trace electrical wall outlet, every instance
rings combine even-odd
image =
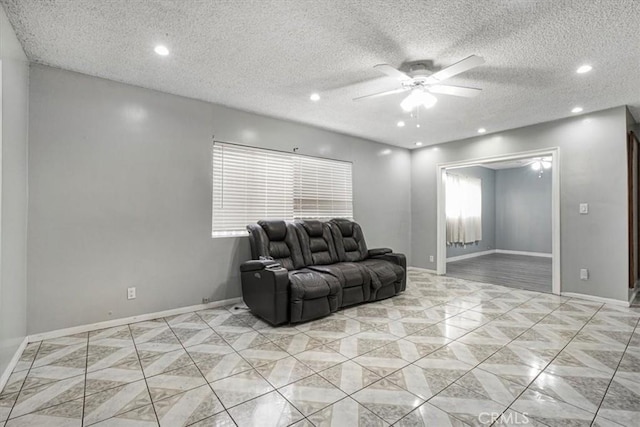
[[[210,302],[209,298],[205,297],[206,298],[202,298],[202,304],[206,304]]]
[[[583,280],[588,280],[589,278],[589,273],[588,269],[583,269],[585,268],[581,269],[580,270],[580,279]]]
[[[583,215],[585,215],[589,213],[589,208],[588,203],[580,203],[579,208],[579,213]]]
[[[430,262],[434,262],[434,257],[432,254],[430,257],[429,255],[429,260]]]
[[[136,289],[135,287],[131,287],[127,289],[127,298],[128,300],[135,299],[136,297]]]

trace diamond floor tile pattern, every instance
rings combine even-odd
[[[220,307],[27,344],[0,397],[0,425],[13,426],[289,426],[424,426],[515,425],[544,426],[586,425],[601,426],[637,426],[640,415],[640,310],[435,275],[411,268],[406,292],[394,298],[345,309],[328,317],[303,324],[271,327],[241,306]]]

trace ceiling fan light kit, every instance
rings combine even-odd
[[[428,109],[432,107],[436,104],[437,100],[435,96],[430,93],[426,92],[421,88],[417,88],[412,90],[411,94],[402,101],[400,105],[403,110],[407,112],[411,112],[415,108],[421,105]]]
[[[427,75],[423,69],[415,71],[412,76],[386,64],[375,65],[375,69],[400,82],[401,87],[395,89],[354,98],[354,101],[364,99],[389,95],[402,92],[411,91],[409,95],[403,99],[400,105],[404,111],[409,112],[421,105],[427,108],[433,107],[438,100],[432,93],[470,98],[478,95],[482,89],[441,84],[442,81],[481,65],[485,62],[483,57],[472,55],[431,75]]]
[[[533,170],[538,172],[538,178],[541,178],[544,170],[549,169],[552,167],[551,158],[547,157],[543,158],[535,158],[531,164],[531,167]]]

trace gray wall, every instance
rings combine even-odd
[[[203,297],[220,300],[241,296],[238,264],[250,257],[247,237],[211,239],[211,154],[212,134],[217,139],[289,151],[299,146],[299,152],[354,162],[354,216],[362,225],[370,247],[385,246],[410,255],[410,208],[410,151],[298,124],[62,70],[31,65],[29,178],[30,186],[28,260],[29,334],[38,332],[201,303]],[[126,287],[137,286],[137,300],[126,301]]]
[[[552,169],[546,170],[539,178],[537,171],[532,170],[530,166],[496,171],[495,187],[496,219],[495,227],[496,249],[544,253],[552,253]]]
[[[495,183],[496,171],[485,167],[477,166],[453,169],[450,173],[453,173],[482,179],[482,235],[483,239],[476,244],[472,244],[464,246],[447,246],[447,258],[484,251],[496,248],[496,243],[495,239],[496,233],[496,222]]]
[[[561,291],[581,293],[627,301],[627,240],[626,150],[625,106],[555,121],[420,149],[412,152],[412,258],[414,266],[435,269],[437,264],[429,262],[429,255],[436,255],[436,164],[560,146],[561,236]],[[589,202],[590,215],[579,215],[579,202]],[[588,281],[579,280],[579,268],[589,268],[591,275]]]
[[[0,374],[4,371],[26,334],[27,324],[26,242],[27,222],[27,180],[28,102],[29,69],[26,57],[1,6],[0,9],[0,52],[2,84],[1,162],[1,214],[0,235],[1,239],[0,290]]]

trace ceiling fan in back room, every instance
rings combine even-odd
[[[356,101],[364,100],[404,92],[411,92],[402,101],[400,105],[404,111],[410,112],[420,106],[431,108],[438,100],[433,94],[449,95],[469,98],[477,96],[482,89],[476,88],[448,85],[442,84],[443,81],[481,65],[485,62],[481,56],[472,55],[452,65],[434,73],[430,73],[425,66],[417,67],[408,73],[402,71],[387,64],[379,64],[373,68],[399,81],[400,87],[394,89],[362,96],[352,99]]]

